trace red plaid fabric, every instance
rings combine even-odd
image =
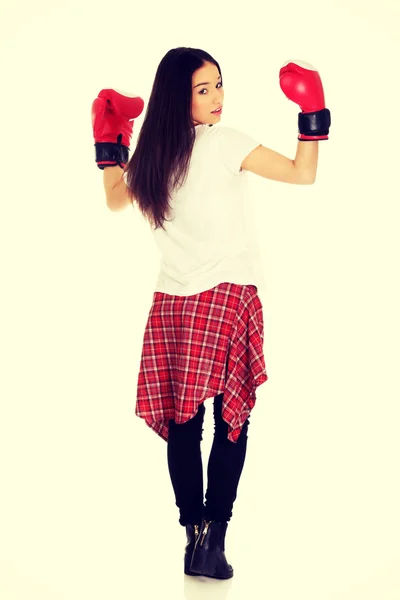
[[[136,416],[145,419],[147,425],[167,442],[168,438],[168,423],[171,418],[179,424],[187,421],[196,415],[199,405],[207,399],[223,393],[222,417],[228,424],[228,440],[237,442],[243,424],[248,417],[256,401],[255,389],[268,379],[263,354],[264,325],[261,302],[255,285],[240,285],[225,282],[211,289],[192,296],[177,296],[155,291],[144,334],[143,345],[137,388]]]

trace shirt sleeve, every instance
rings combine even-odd
[[[222,126],[218,127],[217,141],[219,154],[222,161],[232,173],[236,175],[240,173],[241,164],[246,157],[250,152],[261,144],[261,142],[242,132],[233,128]]]

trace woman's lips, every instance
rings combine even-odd
[[[220,114],[222,111],[222,107],[221,107],[215,111],[212,111],[212,114]]]

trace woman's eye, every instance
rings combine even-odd
[[[199,94],[203,95],[205,95],[201,93],[204,91],[207,91],[207,88],[203,88],[199,93]],[[218,84],[216,85],[221,85],[222,87],[222,82],[218,82]]]

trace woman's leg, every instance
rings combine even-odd
[[[208,485],[206,495],[205,514],[207,519],[222,522],[229,521],[232,516],[233,504],[237,495],[237,490],[245,459],[247,446],[247,433],[249,422],[248,418],[244,423],[239,437],[235,444],[227,439],[228,431],[228,425],[222,418],[222,409],[223,393],[214,398],[214,439],[210,454],[207,471],[208,477]]]
[[[196,416],[182,424],[176,424],[174,420],[169,421],[168,443],[167,450],[168,466],[176,500],[176,504],[180,512],[179,523],[184,526],[188,524],[201,524],[204,509],[203,500],[203,471],[201,451],[201,445],[205,407],[203,402],[199,407]]]

